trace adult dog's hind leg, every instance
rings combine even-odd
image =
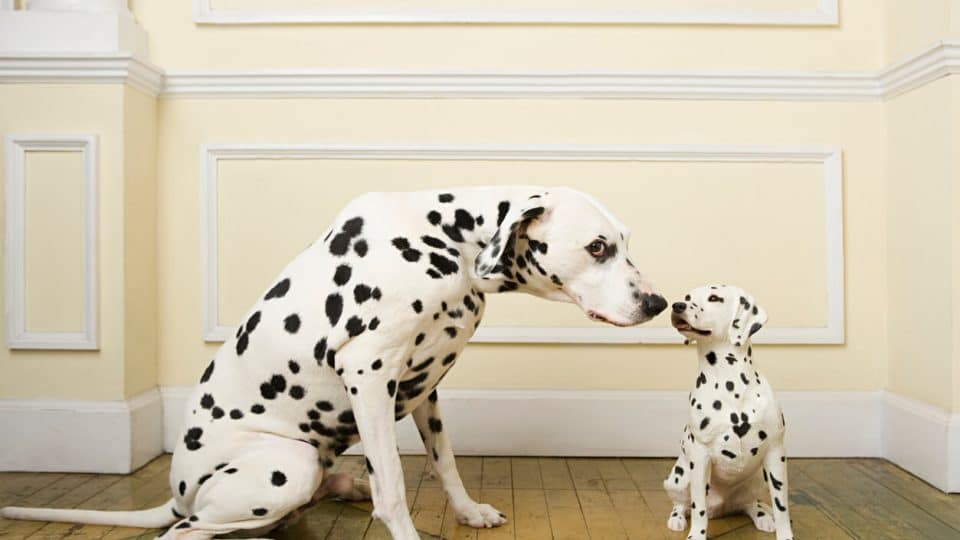
[[[465,489],[457,469],[451,445],[442,421],[437,399],[437,395],[435,391],[413,411],[414,419],[423,440],[428,460],[432,462],[433,468],[439,477],[458,522],[477,528],[486,528],[499,526],[507,522],[507,518],[491,505],[477,503],[470,498]]]
[[[309,503],[321,483],[321,472],[314,448],[308,444],[272,435],[262,434],[249,443],[250,448],[200,479],[201,484],[191,508],[192,514],[179,521],[159,538],[163,540],[203,540],[236,531],[261,531],[270,529],[292,512]]]

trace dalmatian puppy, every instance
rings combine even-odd
[[[349,203],[322,237],[293,260],[258,299],[234,334],[208,363],[187,406],[184,435],[174,452],[170,474],[171,500],[158,508],[134,512],[5,508],[3,517],[151,527],[173,526],[160,538],[200,540],[237,531],[258,535],[285,522],[321,497],[333,495],[349,499],[373,498],[375,517],[383,520],[396,540],[419,539],[408,511],[394,423],[411,413],[458,522],[479,528],[500,526],[507,518],[490,505],[477,503],[468,495],[458,474],[435,390],[481,321],[487,293],[518,291],[555,301],[576,303],[591,319],[625,327],[645,322],[667,307],[627,256],[628,230],[605,208],[589,196],[567,188],[489,187],[439,191],[366,194]],[[336,457],[362,439],[370,485],[347,476],[329,473]]]
[[[700,287],[690,292],[683,301],[672,304],[672,325],[689,341],[696,341],[700,362],[695,387],[690,395],[690,419],[684,430],[680,456],[663,484],[674,505],[666,526],[675,532],[687,529],[687,515],[691,519],[689,540],[706,540],[708,519],[738,512],[746,513],[760,531],[775,532],[778,540],[793,539],[788,507],[788,486],[786,456],[784,448],[784,417],[771,387],[753,363],[751,337],[767,322],[767,314],[748,293],[737,287],[722,285]],[[774,510],[759,500],[764,490],[759,478],[759,469],[768,487]]]

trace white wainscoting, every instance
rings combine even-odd
[[[688,25],[707,24],[746,25],[821,26],[836,26],[839,21],[838,0],[810,0],[810,8],[805,10],[705,9],[680,10],[670,9],[671,0],[664,0],[664,10],[639,9],[633,10],[602,8],[539,9],[518,7],[514,8],[490,8],[451,5],[443,8],[418,9],[401,7],[391,10],[358,7],[297,10],[270,9],[268,0],[264,0],[264,10],[214,9],[210,0],[194,0],[194,21],[200,24],[245,24],[392,23],[431,23],[454,24],[462,23],[585,24],[680,24]],[[474,5],[483,6],[482,0]]]
[[[98,345],[97,198],[98,171],[97,164],[97,139],[95,135],[37,134],[8,134],[5,139],[6,178],[5,183],[6,211],[5,246],[6,271],[5,280],[7,328],[7,346],[12,349],[97,349]],[[76,224],[83,230],[84,267],[83,288],[83,330],[79,332],[31,332],[26,327],[26,286],[25,263],[26,238],[25,223],[25,157],[27,152],[54,152],[81,152],[84,160],[83,223]]]
[[[280,159],[298,159],[526,161],[626,161],[762,163],[816,163],[822,166],[825,209],[827,324],[821,327],[767,327],[754,336],[755,343],[798,344],[836,344],[844,342],[844,280],[842,197],[842,159],[840,150],[832,147],[762,147],[683,145],[667,146],[645,145],[405,145],[398,144],[364,145],[303,144],[298,145],[223,144],[202,146],[201,163],[202,330],[205,341],[223,342],[233,334],[232,329],[218,319],[219,294],[218,271],[218,163],[223,160]],[[474,342],[547,343],[682,343],[682,338],[671,328],[636,327],[632,328],[597,327],[535,327],[481,326],[473,338]]]
[[[4,444],[0,446],[0,471],[21,471],[123,473],[132,472],[162,453],[164,424],[160,392],[155,388],[125,401],[0,400],[0,432],[5,434]]]

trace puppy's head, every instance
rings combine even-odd
[[[510,208],[490,244],[481,252],[476,261],[475,270],[480,279],[504,279],[507,290],[517,289],[547,299],[576,303],[592,319],[620,326],[628,326],[645,322],[663,311],[667,306],[666,301],[641,274],[628,257],[629,230],[604,207],[589,195],[567,188],[552,188],[532,197],[520,208]]]
[[[685,296],[684,300],[673,304],[671,318],[672,325],[689,340],[701,342],[728,342],[737,347],[745,346],[753,335],[767,323],[767,312],[756,303],[751,295],[738,287],[722,285],[709,285],[696,288]]]

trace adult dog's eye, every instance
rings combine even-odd
[[[600,258],[605,254],[607,247],[603,241],[599,240],[593,240],[586,248],[590,255],[596,258]]]
[[[709,302],[724,302],[723,298],[716,295],[711,295],[707,298]]]

